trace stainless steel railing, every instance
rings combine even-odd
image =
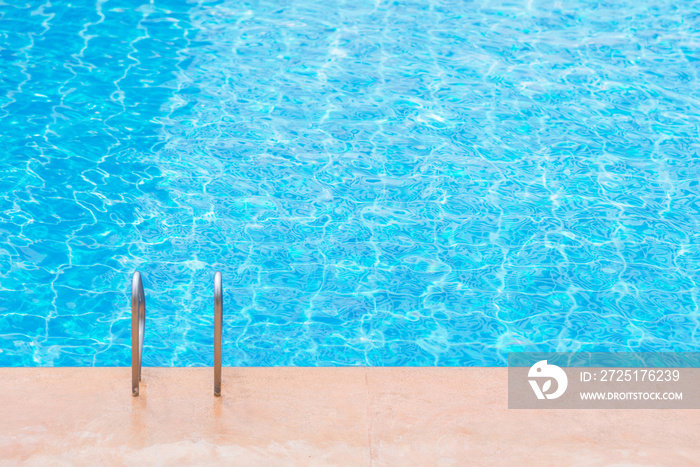
[[[132,385],[132,396],[139,396],[139,383],[141,379],[142,356],[145,327],[146,306],[145,295],[141,275],[138,271],[133,274],[132,283]]]
[[[214,297],[214,305],[215,311],[214,322],[215,326],[214,335],[214,396],[221,396],[222,357],[222,336],[223,314],[222,278],[221,272],[215,272]]]
[[[132,396],[139,396],[139,384],[141,380],[143,345],[145,330],[146,306],[145,294],[141,275],[138,271],[133,274],[132,285]],[[222,343],[223,309],[222,276],[218,270],[215,274],[214,295],[215,320],[214,343],[214,396],[221,396],[222,364]]]

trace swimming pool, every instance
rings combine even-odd
[[[692,2],[575,2],[297,1],[283,2],[78,0],[28,7],[0,4],[0,366],[130,365],[130,273],[142,271],[148,302],[144,365],[212,365],[213,273],[222,270],[224,281],[224,365],[505,365],[507,351],[699,351],[700,209],[699,83],[700,6]]]

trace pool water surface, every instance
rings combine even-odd
[[[0,366],[113,366],[130,364],[130,283],[135,269],[143,273],[148,305],[144,365],[210,366],[213,361],[213,274],[222,271],[224,288],[224,364],[246,366],[424,366],[504,366],[508,351],[700,351],[699,307],[700,255],[700,3],[647,1],[288,1],[284,2],[77,0],[27,6],[0,1]]]

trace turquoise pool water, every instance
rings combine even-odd
[[[373,2],[291,1],[287,2],[76,0],[28,6],[0,1],[0,366],[130,365],[130,275],[137,269],[144,274],[148,305],[144,365],[211,365],[213,361],[213,273],[223,272],[225,296],[224,365],[505,365],[507,351],[700,351],[698,282],[700,278],[700,3],[661,1],[575,1]]]

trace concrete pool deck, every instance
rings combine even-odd
[[[223,398],[214,398],[212,368],[144,368],[140,398],[130,396],[130,368],[0,368],[0,465],[234,465],[238,466],[289,465],[395,466],[468,465],[697,465],[700,461],[700,410],[507,410],[507,368],[223,368]]]

